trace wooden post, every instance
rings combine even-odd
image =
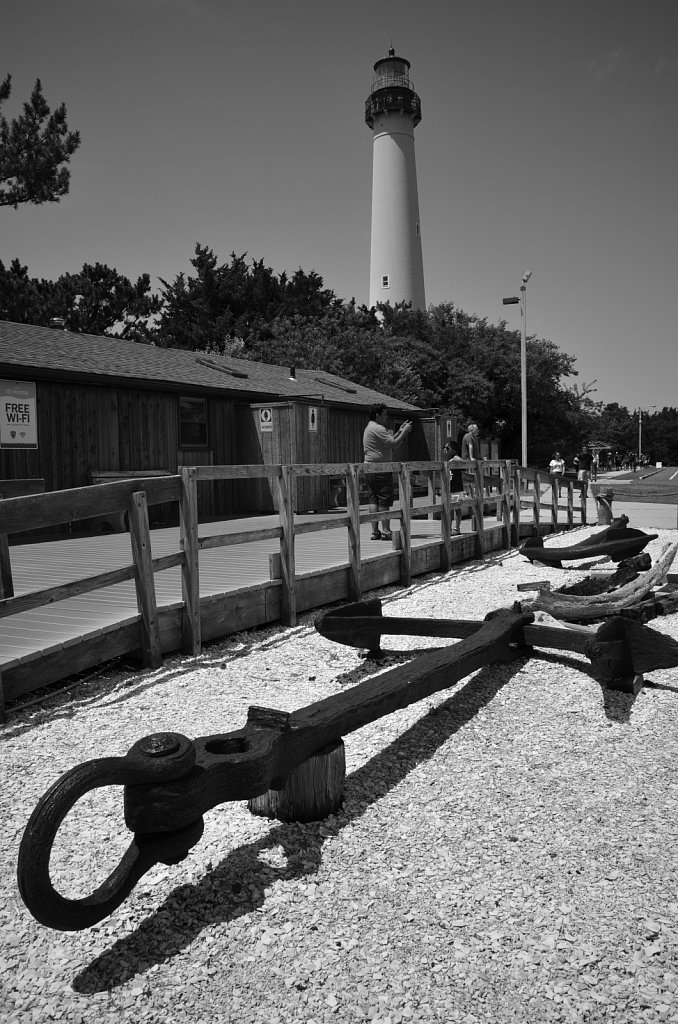
[[[357,465],[351,464],[345,477],[347,504],[347,512],[349,517],[348,532],[348,553],[349,557],[348,586],[349,597],[351,601],[360,601],[362,596],[361,573],[360,515],[359,478],[359,473]]]
[[[265,793],[248,801],[248,809],[254,814],[289,822],[306,822],[320,820],[337,811],[342,804],[345,778],[345,751],[343,741],[339,738],[311,756],[288,775],[281,789],[270,789]]]
[[[580,491],[581,525],[587,525],[586,493],[588,486],[587,481],[579,484]]]
[[[482,464],[479,460],[475,460],[474,470],[475,476],[475,499],[474,514],[476,534],[476,558],[483,558],[484,554],[484,514],[483,510],[484,496],[484,490]]]
[[[538,471],[535,471],[533,479],[533,526],[535,534],[539,535],[540,513],[541,494],[540,489],[540,476]]]
[[[558,489],[561,482],[554,477],[552,479],[551,510],[551,532],[557,532],[558,523],[559,507]]]
[[[451,533],[452,529],[450,481],[447,463],[443,462],[441,467],[440,474],[441,513],[440,517],[441,527],[441,551],[440,568],[443,573],[449,571],[451,564]]]
[[[282,576],[280,553],[279,552],[269,553],[269,578],[271,581],[280,580]]]
[[[10,598],[14,596],[13,580],[12,576],[10,556],[9,551],[8,538],[6,534],[0,534],[0,598]]]
[[[517,465],[512,467],[511,480],[512,478],[512,527],[513,543],[517,546],[520,540],[521,495],[522,489],[521,473],[520,469]]]
[[[572,481],[568,479],[567,484],[567,525],[569,530],[573,529],[574,519],[574,490]]]
[[[182,588],[183,610],[182,625],[184,653],[196,655],[201,651],[201,633],[199,567],[197,488],[196,473],[195,467],[181,467],[182,493],[180,504],[180,527],[181,545],[185,558],[182,568]]]
[[[143,663],[145,667],[156,668],[162,664],[158,618],[147,504],[145,492],[134,492],[131,497],[129,508],[130,537],[133,559],[136,569],[135,582],[138,608],[141,614],[141,642]]]
[[[503,547],[510,549],[512,545],[511,514],[511,492],[510,463],[507,461],[503,461],[500,467],[500,491],[502,496],[501,509],[501,515],[503,526]]]
[[[296,600],[296,574],[295,557],[294,514],[292,504],[292,485],[293,479],[291,466],[282,465],[277,477],[278,493],[278,511],[282,533],[280,540],[280,547],[282,578],[281,609],[281,622],[287,626],[295,626],[297,621]]]
[[[8,538],[6,534],[0,534],[0,599],[9,598],[14,596],[13,580],[12,576],[10,556],[9,551]],[[4,494],[0,494],[1,501]]]
[[[0,723],[6,722],[7,718],[5,706],[4,690],[4,686],[2,678],[2,674],[0,671]]]
[[[401,510],[400,538],[401,548],[401,584],[409,587],[411,580],[411,511],[412,491],[409,467],[407,463],[401,463],[398,475],[399,485],[399,495]]]

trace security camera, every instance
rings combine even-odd
[[[526,272],[521,281],[525,284],[528,282],[532,275],[532,271],[527,271],[529,272]]]

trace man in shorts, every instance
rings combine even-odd
[[[581,452],[574,458],[574,463],[577,470],[577,480],[583,484],[582,491],[583,498],[586,499],[588,492],[588,482],[590,478],[590,473],[592,461],[592,457],[588,449],[585,445]]]
[[[393,448],[412,430],[412,421],[405,421],[395,434],[387,428],[388,414],[385,404],[377,404],[370,409],[370,421],[365,429],[363,437],[364,459],[365,463],[393,462]],[[383,473],[366,473],[369,496],[369,509],[370,513],[381,512],[388,512],[393,502],[393,481],[391,472]],[[380,530],[376,521],[372,523],[372,540],[391,540],[390,519],[387,514],[382,520]]]

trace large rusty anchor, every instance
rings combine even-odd
[[[562,634],[562,641],[542,644],[571,651],[570,630],[549,630],[533,625],[534,614],[500,609],[481,622],[444,623],[441,632],[430,632],[426,635],[463,637],[458,644],[431,650],[348,690],[289,713],[250,706],[244,729],[190,740],[179,733],[152,734],[138,741],[125,756],[91,760],[68,771],[44,794],[31,816],[21,842],[18,861],[18,884],[24,902],[37,921],[55,929],[76,930],[91,926],[109,915],[129,894],[142,876],[156,863],[175,864],[184,859],[203,834],[203,814],[222,802],[255,799],[270,790],[281,790],[291,773],[315,754],[358,728],[444,689],[492,662],[513,660],[530,652],[526,644],[537,644],[553,633]],[[134,836],[119,865],[93,893],[77,900],[65,897],[55,890],[49,872],[50,854],[60,825],[78,800],[96,787],[123,784],[125,822]],[[662,652],[661,667],[678,664],[678,644],[632,622],[633,627],[653,636]],[[316,628],[327,636],[333,621],[340,618],[347,627],[353,613],[363,611],[366,605],[357,605],[319,618]],[[601,663],[619,654],[617,637],[608,641],[587,630],[588,641],[600,643],[594,657]],[[382,617],[379,604],[379,629],[394,620]],[[646,656],[637,671],[651,667]]]

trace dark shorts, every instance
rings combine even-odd
[[[366,481],[368,489],[370,505],[376,505],[380,511],[384,511],[389,510],[393,502],[393,478],[391,473],[366,473]]]

